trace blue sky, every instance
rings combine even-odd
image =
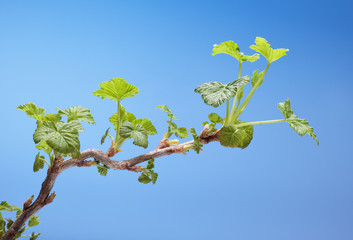
[[[107,177],[100,176],[94,168],[77,168],[64,172],[58,179],[54,189],[57,195],[55,201],[39,212],[41,223],[33,230],[42,232],[40,239],[181,239],[260,239],[283,240],[335,239],[346,240],[353,238],[352,137],[353,104],[351,71],[352,65],[352,3],[348,1],[178,1],[19,1],[0,0],[0,69],[2,113],[1,124],[0,199],[21,206],[27,197],[38,193],[46,171],[32,172],[33,159],[37,153],[31,138],[36,126],[34,121],[15,109],[19,105],[31,101],[53,113],[56,107],[63,108],[78,105],[90,108],[98,125],[85,125],[86,132],[80,135],[82,150],[89,148],[108,149],[108,144],[100,146],[100,139],[109,124],[107,119],[116,110],[113,102],[92,96],[99,83],[120,76],[141,90],[137,97],[124,100],[123,105],[139,118],[150,118],[160,133],[149,138],[149,146],[147,150],[135,146],[130,142],[123,144],[123,152],[115,156],[118,161],[155,149],[166,128],[166,115],[155,106],[166,104],[180,120],[178,125],[201,130],[208,113],[215,112],[224,115],[224,105],[216,109],[204,104],[200,96],[192,91],[203,82],[218,81],[225,83],[235,80],[237,73],[237,64],[231,57],[224,55],[211,56],[213,44],[234,40],[247,55],[254,52],[248,48],[258,36],[266,38],[274,48],[289,48],[288,55],[273,63],[264,82],[241,117],[245,121],[279,119],[281,115],[276,104],[290,98],[295,113],[309,121],[320,141],[319,148],[309,136],[300,137],[285,123],[255,126],[253,142],[245,150],[225,148],[216,143],[208,144],[201,154],[174,155],[158,159],[155,163],[159,178],[156,184],[143,185],[137,181],[138,173],[110,171]],[[258,68],[264,70],[266,62],[263,57],[254,64],[244,63],[243,74],[250,74]]]

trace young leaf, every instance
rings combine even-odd
[[[127,121],[131,122],[132,123],[136,118],[133,113],[128,112],[121,104],[120,111],[120,119],[122,122]],[[109,119],[109,120],[113,125],[116,131],[118,119],[118,112],[115,112]]]
[[[262,79],[264,73],[263,71],[259,73],[258,74],[258,70],[257,70],[253,72],[253,76],[251,78],[251,83],[254,88],[256,85],[256,89],[261,86],[261,85],[263,81],[263,77]],[[260,80],[261,82],[259,82]]]
[[[212,105],[210,106],[216,107],[220,106],[224,101],[230,98],[235,96],[238,88],[250,82],[250,77],[246,76],[236,80],[233,82],[227,84],[223,84],[219,82],[213,82],[205,83],[197,87],[194,91],[201,94],[202,98],[207,105]]]
[[[33,215],[32,215],[29,220],[28,223],[28,227],[32,227],[38,225],[40,223],[39,218],[39,216]]]
[[[40,153],[38,153],[35,158],[35,161],[33,167],[33,172],[36,172],[40,170],[38,169],[43,169],[44,167],[44,162],[45,158],[44,156],[40,156]]]
[[[33,103],[31,102],[27,103],[29,104],[19,105],[16,109],[24,111],[29,117],[33,117],[34,119],[39,120],[43,117],[44,117],[45,113],[45,109],[41,107],[39,107]]]
[[[80,147],[80,143],[78,139],[79,134],[78,133],[78,129],[77,122],[73,121],[68,123],[64,123],[60,122],[56,125],[52,122],[44,122],[43,125],[37,127],[33,136],[34,142],[38,143],[41,141],[46,141],[47,144],[56,151],[65,154],[74,153],[75,151],[79,151]]]
[[[268,63],[271,63],[277,60],[283,56],[287,54],[285,53],[290,50],[288,49],[272,49],[271,46],[266,39],[260,37],[256,37],[255,42],[256,45],[251,45],[250,48],[258,52],[264,56],[268,61]]]
[[[214,123],[222,123],[223,119],[216,113],[210,113],[208,116],[209,120]]]
[[[32,232],[32,234],[29,240],[36,240],[38,238],[41,233],[34,234],[36,233]]]
[[[106,176],[108,171],[108,169],[107,168],[103,168],[97,167],[98,171],[101,176]]]
[[[240,120],[236,120],[233,125],[224,126],[220,131],[220,142],[223,146],[233,148],[238,147],[243,149],[247,147],[250,143],[253,137],[253,126],[251,125],[237,128],[235,125],[236,124],[244,123]]]
[[[136,124],[135,126],[131,123],[127,121],[125,121],[120,129],[120,136],[124,138],[132,138],[133,136],[133,144],[146,148],[147,148],[148,144],[148,140],[147,133],[144,127],[140,124]]]
[[[14,221],[11,219],[7,218],[6,220],[9,222],[6,224],[6,228],[9,229],[10,229],[10,228],[12,225]]]
[[[150,178],[151,173],[150,175],[150,172],[145,171],[144,170],[138,179],[138,181],[142,183],[147,184],[153,180]]]
[[[70,107],[66,109],[62,110],[58,108],[57,109],[59,114],[63,116],[67,116],[68,117],[67,121],[69,122],[73,120],[82,121],[93,124],[95,124],[95,122],[92,115],[90,111],[90,109],[82,107],[83,106],[73,106],[75,107]]]
[[[47,114],[45,115],[39,120],[41,123],[46,121],[50,121],[55,123],[59,122],[62,118],[61,115],[57,114]]]
[[[38,143],[35,147],[39,150],[42,150],[46,152],[48,155],[50,154],[52,150],[48,144],[44,141],[40,141],[39,144]]]
[[[280,103],[278,103],[278,107],[285,117],[286,121],[289,123],[290,127],[294,129],[300,136],[304,136],[306,134],[310,135],[317,143],[319,146],[319,142],[317,138],[316,139],[316,135],[313,131],[313,128],[309,126],[309,124],[307,120],[298,118],[294,113],[290,104],[290,100],[289,99],[284,102]]]
[[[244,55],[244,53],[240,52],[240,50],[237,44],[232,41],[227,41],[220,44],[219,45],[215,44],[213,50],[213,54],[211,55],[215,56],[216,54],[223,53],[230,55],[237,59],[239,62],[248,61],[252,62],[256,61],[259,57],[258,53],[251,56]]]
[[[158,176],[158,173],[154,172],[153,170],[149,171],[151,172],[151,179],[153,184],[155,184],[157,180]]]
[[[185,127],[182,127],[178,128],[173,128],[173,132],[174,132],[176,136],[182,139],[183,138],[187,138],[188,136],[188,132],[186,128]]]
[[[20,211],[20,212],[22,211],[20,207],[14,205],[10,205],[8,202],[4,201],[3,200],[0,204],[0,211],[18,211],[16,212]]]
[[[200,148],[204,145],[200,142],[200,139],[198,135],[197,135],[195,130],[194,128],[190,128],[189,131],[191,135],[192,135],[194,139],[193,148],[198,155],[200,153],[198,152],[202,149]]]
[[[5,228],[6,224],[5,220],[4,220],[2,215],[0,211],[0,237],[3,237],[4,233],[5,235],[6,230]]]
[[[155,107],[160,109],[167,113],[168,117],[172,119],[178,120],[180,119],[178,119],[174,116],[169,108],[165,105],[158,105],[160,106]]]
[[[157,130],[156,129],[152,123],[150,119],[136,119],[132,121],[132,123],[135,127],[138,124],[142,125],[146,131],[147,134],[149,135],[153,135],[157,134]]]
[[[102,88],[96,91],[92,94],[103,99],[108,98],[114,101],[120,102],[121,100],[126,98],[128,97],[132,97],[138,94],[138,88],[128,83],[124,79],[120,78],[114,78],[109,81],[106,81],[98,85]]]
[[[108,136],[110,127],[106,130],[106,131],[104,135],[102,136],[101,141],[101,146],[104,142],[106,137]]]

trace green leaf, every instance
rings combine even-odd
[[[307,120],[298,118],[294,113],[290,104],[290,100],[289,99],[284,102],[280,103],[278,103],[278,107],[285,117],[286,121],[289,123],[290,127],[294,129],[300,136],[305,136],[303,135],[307,134],[313,138],[317,143],[319,146],[319,142],[317,138],[316,139],[316,135],[313,131],[313,128],[309,126],[309,124]]]
[[[172,119],[178,120],[180,119],[178,119],[174,116],[169,108],[165,105],[158,105],[160,106],[155,107],[160,109],[167,113],[168,117]]]
[[[39,216],[33,215],[32,215],[29,220],[28,223],[28,227],[32,227],[38,225],[40,223],[39,218]]]
[[[200,139],[198,135],[197,135],[195,130],[194,128],[190,128],[189,131],[192,136],[193,136],[194,140],[193,147],[196,153],[199,154],[199,151],[202,149],[200,148],[204,145],[200,142]]]
[[[153,180],[150,178],[151,173],[150,175],[150,172],[145,171],[144,170],[138,179],[138,181],[142,183],[147,184]]]
[[[62,110],[58,108],[57,109],[59,114],[63,116],[67,116],[68,117],[67,121],[69,122],[75,120],[79,121],[83,121],[91,124],[95,124],[95,122],[92,115],[90,111],[90,109],[80,106],[73,106],[75,107],[70,107],[66,109]]]
[[[133,113],[128,112],[121,104],[120,111],[120,118],[121,122],[128,121],[132,123],[136,118]],[[109,119],[109,120],[113,125],[115,129],[116,130],[117,130],[118,114],[118,112],[115,112]]]
[[[0,211],[20,211],[21,213],[22,209],[19,207],[14,205],[10,205],[7,201],[2,201],[0,204]]]
[[[34,119],[39,120],[43,117],[44,117],[45,113],[45,109],[41,107],[39,107],[33,103],[31,102],[27,103],[29,104],[19,105],[16,109],[24,111],[29,117],[33,117]]]
[[[40,156],[40,153],[38,153],[35,158],[34,164],[33,167],[33,172],[36,172],[40,170],[38,169],[42,169],[44,168],[45,158],[44,156]]]
[[[237,44],[232,41],[227,41],[220,44],[219,45],[215,44],[213,50],[213,56],[220,53],[224,53],[234,57],[235,58],[240,62],[247,61],[253,62],[257,60],[259,57],[258,53],[251,56],[244,55],[244,53],[240,52],[240,50]]]
[[[240,127],[239,128],[235,126],[236,124],[245,123],[239,120],[236,120],[233,125],[224,126],[220,131],[220,141],[221,145],[228,147],[232,147],[233,148],[238,147],[243,149],[247,147],[250,143],[253,137],[253,127],[252,125],[248,126]]]
[[[4,220],[2,215],[0,211],[0,237],[2,237],[5,233],[6,232],[5,228],[6,224],[5,220]]]
[[[70,121],[72,122],[66,123],[60,122],[56,124],[52,122],[44,122],[43,125],[37,127],[33,136],[34,142],[38,143],[41,141],[46,141],[48,145],[56,151],[65,154],[73,153],[78,151],[79,153],[80,147],[80,143],[78,137],[79,136],[78,131],[79,127],[75,121]]]
[[[59,122],[62,118],[60,114],[47,114],[42,118],[40,120],[41,122],[50,121],[55,123]]]
[[[238,79],[233,82],[227,84],[223,84],[219,82],[213,82],[205,83],[197,87],[194,91],[201,94],[202,98],[207,105],[212,105],[210,106],[216,107],[220,106],[224,101],[236,95],[237,89],[246,84],[251,81],[250,80],[249,76],[245,76]]]
[[[52,150],[48,144],[44,141],[40,141],[39,144],[38,143],[35,147],[39,150],[42,150],[48,154],[48,155],[50,154]]]
[[[154,159],[150,159],[148,162],[147,166],[146,167],[147,170],[150,170],[154,168],[155,167],[154,164]]]
[[[181,138],[181,139],[189,137],[188,136],[188,132],[186,128],[185,127],[181,127],[179,128],[173,128],[173,131],[177,137]]]
[[[208,116],[209,120],[214,123],[222,123],[223,121],[223,119],[216,113],[210,113]]]
[[[290,50],[288,49],[272,49],[271,46],[266,39],[260,37],[256,37],[255,42],[256,45],[251,45],[250,48],[258,52],[264,56],[268,61],[268,63],[271,63],[277,60],[283,56],[287,54],[285,53]]]
[[[121,100],[126,98],[128,97],[132,97],[138,94],[138,88],[126,82],[124,79],[120,78],[114,78],[109,81],[104,82],[98,85],[102,88],[96,91],[92,94],[103,99],[108,98],[114,101],[120,102]]]
[[[106,131],[104,135],[102,136],[101,141],[101,146],[104,142],[106,137],[108,136],[110,127],[106,130]]]
[[[32,234],[29,240],[36,240],[38,238],[41,233],[34,234],[36,233],[32,232]]]
[[[11,219],[8,218],[6,219],[8,222],[6,226],[7,229],[10,229],[14,221]]]
[[[132,123],[135,127],[138,124],[142,125],[146,131],[147,134],[149,135],[153,135],[157,134],[157,130],[156,129],[152,123],[150,119],[135,119],[135,121],[134,119]]]
[[[106,168],[97,167],[98,171],[100,175],[105,176],[107,175],[108,169]]]
[[[258,70],[257,70],[253,72],[253,76],[251,78],[251,83],[253,87],[256,87],[256,89],[260,87],[263,81],[263,76],[264,72],[263,71],[259,73],[258,74]]]
[[[135,126],[131,123],[127,121],[125,121],[120,129],[120,136],[124,138],[132,138],[133,136],[133,144],[146,148],[147,148],[148,144],[148,140],[147,133],[144,127],[140,124],[136,124]]]
[[[157,180],[158,176],[158,173],[154,172],[153,170],[149,171],[151,172],[151,179],[153,184],[155,184]]]

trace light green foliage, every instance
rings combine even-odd
[[[41,233],[34,234],[36,233],[32,232],[32,234],[29,240],[36,240],[38,238]]]
[[[106,130],[106,131],[104,135],[102,136],[101,141],[101,146],[104,142],[106,137],[108,136],[110,127]]]
[[[31,102],[27,103],[29,104],[19,105],[16,109],[24,111],[29,117],[33,117],[34,119],[39,120],[43,117],[44,117],[45,113],[45,109],[41,107],[39,107],[33,103]]]
[[[278,103],[278,107],[285,117],[285,120],[289,123],[290,127],[294,129],[300,136],[304,136],[306,134],[310,135],[317,143],[319,146],[319,142],[317,138],[316,139],[316,135],[313,131],[313,128],[309,126],[309,124],[307,120],[298,118],[294,113],[290,104],[290,100],[289,99],[284,102],[280,103]]]
[[[39,144],[38,143],[35,147],[39,150],[42,150],[48,154],[49,155],[51,153],[52,149],[45,141],[40,141]]]
[[[132,85],[127,83],[124,79],[120,78],[114,78],[109,81],[104,82],[98,85],[102,88],[96,91],[92,94],[103,99],[107,98],[112,100],[115,101],[119,102],[123,99],[127,98],[128,97],[132,97],[138,94],[138,88]]]
[[[98,173],[102,176],[106,176],[108,172],[108,171],[110,168],[103,164],[99,164],[101,163],[99,161],[95,159],[94,162],[96,164],[93,164],[97,167]]]
[[[165,105],[158,105],[160,106],[155,107],[160,109],[167,113],[168,117],[169,118],[177,120],[180,120],[178,119],[174,116],[169,108]]]
[[[167,113],[167,117],[171,120],[167,121],[168,126],[168,130],[167,131],[164,135],[164,138],[169,138],[174,134],[178,137],[182,139],[183,138],[187,138],[188,136],[187,128],[183,127],[178,128],[176,124],[172,121],[175,120],[179,120],[174,116],[169,108],[165,105],[160,105],[155,108],[158,108],[162,110]]]
[[[68,117],[67,121],[69,122],[74,120],[79,121],[83,121],[88,123],[95,124],[95,122],[91,113],[89,109],[81,106],[73,106],[75,107],[70,107],[66,109],[62,110],[58,108],[57,109],[59,114],[63,116],[67,116]]]
[[[220,106],[224,101],[236,95],[237,89],[246,84],[251,81],[250,80],[249,76],[245,76],[227,84],[223,84],[219,82],[211,82],[205,83],[199,86],[194,90],[196,93],[200,93],[202,98],[207,105],[212,105],[210,106],[216,107]]]
[[[40,234],[41,233],[36,234],[32,232],[32,235],[21,235],[30,227],[32,227],[37,225],[40,223],[39,218],[38,216],[34,215],[32,215],[29,220],[28,222],[28,226],[25,226],[16,234],[15,239],[22,237],[26,237],[28,236],[32,238],[29,238],[35,240]],[[1,212],[0,213],[0,238],[2,238],[6,232],[6,231],[10,229],[14,221],[12,219],[8,218],[4,219]],[[10,205],[8,202],[4,201],[3,200],[0,204],[0,211],[5,211],[16,212],[16,218],[20,215],[22,211],[20,207],[14,205]]]
[[[232,56],[238,60],[239,62],[248,61],[252,62],[256,61],[259,57],[258,53],[251,56],[244,55],[244,53],[240,52],[240,50],[238,44],[237,44],[232,41],[227,41],[220,44],[219,45],[215,44],[213,50],[213,55],[219,54],[220,53],[224,53]]]
[[[132,122],[136,119],[135,115],[127,111],[126,110],[121,104],[120,107],[120,116],[119,120],[122,122],[127,121]],[[113,125],[115,129],[116,130],[117,130],[118,116],[118,112],[115,112],[109,119],[109,120]]]
[[[31,227],[38,225],[40,223],[39,218],[38,216],[34,215],[32,215],[29,220],[28,222],[28,226]]]
[[[157,173],[153,170],[154,166],[154,159],[150,159],[148,163],[145,170],[143,170],[143,171],[138,179],[138,181],[142,183],[147,184],[151,182],[154,184],[156,183],[158,177],[158,173]]]
[[[33,171],[36,172],[40,170],[38,169],[42,169],[44,168],[45,158],[44,156],[40,156],[40,153],[38,153],[35,158],[35,161],[33,167]]]
[[[120,129],[120,136],[123,138],[133,138],[133,144],[146,148],[147,148],[148,144],[148,140],[147,133],[144,127],[140,124],[133,125],[131,122],[125,121],[122,125]]]
[[[258,74],[258,70],[257,70],[255,71],[254,71],[252,76],[251,79],[251,83],[254,88],[259,88],[261,85],[263,81],[263,77],[264,73],[263,71],[259,73]]]
[[[221,129],[220,134],[220,142],[222,146],[228,147],[237,148],[236,147],[244,149],[245,148],[249,145],[253,137],[253,126],[237,127],[236,128],[235,124],[243,123],[239,120],[237,120],[231,125],[225,126]]]
[[[267,59],[269,64],[277,60],[283,56],[287,54],[285,53],[290,50],[288,49],[272,49],[271,46],[266,39],[260,37],[256,37],[255,42],[256,45],[251,45],[250,48],[258,52],[262,55]]]
[[[204,145],[200,142],[200,139],[198,135],[197,135],[195,130],[194,128],[190,128],[189,131],[191,135],[192,135],[194,139],[193,148],[198,155],[200,151],[202,146]]]
[[[153,135],[157,134],[157,130],[156,129],[152,123],[150,119],[136,119],[132,121],[132,123],[135,127],[138,124],[140,124],[145,130],[148,135]]]

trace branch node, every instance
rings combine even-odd
[[[28,199],[24,202],[23,209],[24,210],[29,209],[27,208],[31,205],[34,198],[34,195],[30,196],[32,197],[26,198]]]

